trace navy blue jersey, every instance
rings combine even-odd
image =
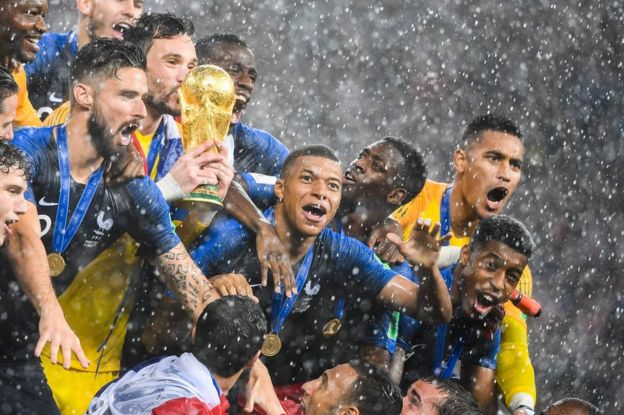
[[[486,339],[482,333],[482,326],[477,320],[467,318],[459,307],[453,310],[453,317],[448,326],[444,344],[444,354],[446,360],[460,337],[465,342],[460,358],[462,366],[476,365],[492,369],[496,369],[496,359],[500,346],[500,328],[496,333],[493,340]],[[417,378],[432,375],[435,350],[439,326],[430,326],[405,315],[401,315],[398,334],[397,344],[413,355],[405,362],[404,382],[408,385]],[[385,348],[389,326],[388,317],[375,320],[368,329],[367,343]],[[450,290],[452,284],[455,265],[441,270],[442,275]]]
[[[77,273],[124,233],[128,232],[148,253],[159,254],[170,250],[180,242],[171,224],[168,207],[156,185],[148,178],[138,178],[118,187],[110,188],[101,181],[79,229],[63,254],[67,266],[61,275],[52,279],[56,294],[60,295],[70,285]],[[31,179],[25,197],[37,207],[42,229],[42,241],[48,253],[52,252],[52,238],[59,198],[60,176],[56,142],[53,138],[53,128],[31,128],[18,130],[12,143],[26,154],[30,164]],[[10,316],[1,323],[2,345],[0,358],[10,357],[16,344],[30,345],[37,330],[37,317],[30,303],[18,288],[9,263],[2,257],[0,267],[0,291],[2,311]],[[70,218],[86,185],[71,180],[69,215]]]
[[[274,176],[279,176],[282,165],[289,153],[288,149],[277,139],[265,131],[247,126],[242,123],[237,123],[234,127],[233,131],[234,143],[234,169],[238,172],[251,172]]]
[[[78,45],[76,33],[71,31],[63,33],[46,32],[38,43],[40,50],[37,54],[35,60],[25,66],[28,86],[29,98],[33,106],[38,112],[40,118],[45,119],[56,108],[69,99],[69,74],[70,68],[78,52]]]
[[[361,242],[326,228],[318,237],[314,246],[314,258],[304,287],[280,334],[283,346],[279,354],[265,360],[275,384],[281,385],[305,381],[319,376],[326,369],[355,356],[358,337],[351,337],[351,328],[362,321],[352,321],[355,307],[363,314],[371,310],[374,300],[386,284],[397,275],[394,271],[385,268],[376,260],[372,251]],[[190,254],[206,275],[212,275],[233,272],[244,274],[252,286],[260,283],[260,269],[255,246],[255,236],[234,219],[222,219],[215,222],[200,238],[197,245]],[[342,328],[337,336],[326,338],[322,335],[323,326],[334,317],[339,298],[344,298],[347,304]],[[255,287],[254,292],[269,319],[273,290],[270,284],[267,288]],[[296,275],[300,264],[296,264],[293,269]],[[264,215],[272,215],[272,209],[268,209]]]

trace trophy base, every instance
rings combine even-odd
[[[189,196],[176,202],[175,205],[180,208],[189,210],[193,209],[208,210],[214,210],[223,206],[223,202],[219,195],[217,186],[213,185],[200,185],[191,192]]]

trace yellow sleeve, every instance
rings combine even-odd
[[[53,126],[57,125],[64,124],[68,117],[70,112],[70,102],[68,101],[56,108],[44,121],[43,124],[46,126]]]
[[[520,394],[532,398],[532,405],[536,403],[536,389],[534,371],[530,359],[528,348],[528,333],[525,315],[510,302],[504,304],[505,314],[501,327],[502,333],[500,350],[497,363],[496,376],[499,387],[504,397],[505,404],[509,406],[515,396]],[[526,267],[517,288],[523,293],[530,296],[532,292],[532,277],[530,269]]]
[[[22,65],[20,65],[17,70],[12,73],[13,77],[18,85],[18,106],[15,119],[13,123],[14,127],[41,126],[42,124],[37,112],[32,105],[29,99],[26,80],[26,75]]]

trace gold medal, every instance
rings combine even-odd
[[[47,255],[50,273],[51,277],[56,277],[60,275],[64,270],[66,266],[65,259],[58,253],[54,252]]]
[[[326,337],[331,337],[338,333],[341,328],[341,320],[336,318],[335,318],[326,323],[323,328],[323,335]]]
[[[282,345],[281,341],[278,335],[273,333],[271,333],[266,335],[262,346],[261,351],[263,355],[269,357],[274,356],[280,352]]]

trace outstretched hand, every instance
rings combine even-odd
[[[373,249],[382,261],[391,265],[397,265],[403,263],[404,259],[399,250],[397,245],[385,237],[389,234],[394,234],[401,235],[403,230],[400,224],[391,218],[387,218],[384,222],[372,230],[367,241],[369,248]]]
[[[437,237],[440,230],[440,223],[432,224],[431,220],[419,218],[415,224],[407,241],[403,241],[399,235],[395,234],[388,234],[387,239],[397,245],[400,252],[411,265],[417,267],[427,269],[431,269],[438,264],[441,248],[444,243],[452,238],[452,234],[448,234],[439,239]]]
[[[82,367],[86,369],[90,363],[81,347],[79,339],[70,327],[64,317],[62,310],[58,306],[58,309],[46,310],[42,310],[39,325],[39,338],[34,353],[36,357],[40,357],[43,350],[47,343],[50,342],[50,357],[51,363],[56,364],[58,361],[58,353],[60,347],[63,358],[63,366],[66,370],[70,368],[72,353],[76,356]]]
[[[279,292],[281,283],[284,285],[284,292],[288,298],[297,293],[297,291],[294,274],[285,248],[279,238],[272,225],[268,224],[266,226],[262,226],[256,237],[256,242],[257,252],[261,268],[261,282],[263,287],[267,286],[269,270],[271,271],[273,282],[274,291]]]

